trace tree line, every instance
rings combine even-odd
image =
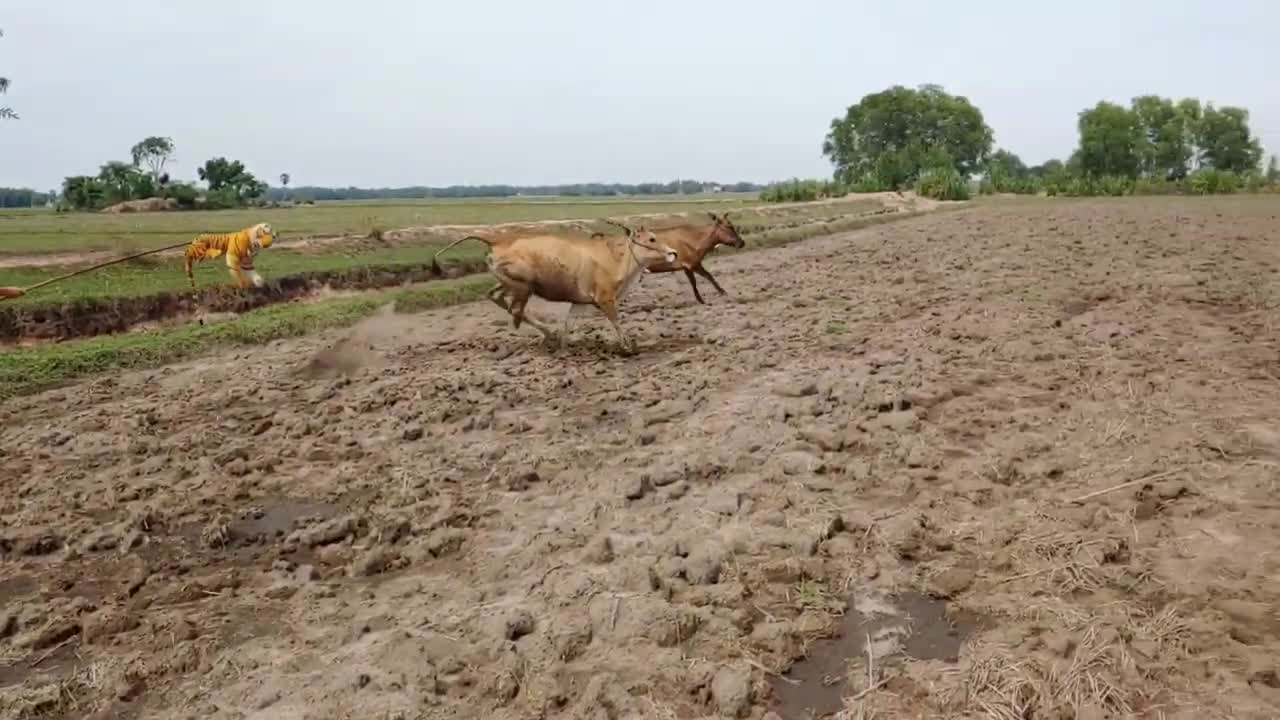
[[[521,196],[599,197],[621,195],[696,194],[706,192],[758,192],[764,185],[748,182],[724,183],[690,180],[677,180],[664,183],[584,183],[553,185],[455,185],[443,187],[415,186],[392,188],[362,188],[354,187],[338,188],[306,186],[289,189],[286,182],[282,182],[283,187],[268,189],[264,198],[273,201],[327,201],[446,198],[503,198]]]
[[[794,201],[847,193],[910,189],[938,199],[966,199],[976,178],[978,192],[1045,193],[1052,195],[1109,195],[1256,191],[1280,184],[1280,174],[1274,154],[1263,167],[1263,149],[1249,126],[1249,111],[1239,107],[1219,106],[1192,98],[1176,100],[1153,95],[1137,96],[1126,106],[1104,100],[1080,112],[1077,119],[1078,145],[1068,158],[1029,167],[1011,150],[994,148],[994,134],[981,113],[966,97],[953,95],[934,84],[911,89],[899,85],[866,96],[832,121],[821,150],[835,167],[832,181],[795,180],[766,187],[761,198],[770,201]]]

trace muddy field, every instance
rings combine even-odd
[[[613,355],[614,334],[603,318],[578,319],[566,346],[546,348],[532,328],[516,333],[489,302],[411,316],[380,315],[350,333],[297,340],[16,400],[4,405],[0,471],[0,717],[479,719],[808,718],[812,710],[845,718],[1268,718],[1280,715],[1280,344],[1280,202],[1263,198],[1011,202],[947,213],[707,262],[731,297],[706,289],[700,306],[681,275],[648,276],[624,304],[623,322],[641,344],[635,357]]]

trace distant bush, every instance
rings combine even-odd
[[[768,202],[805,202],[825,198],[843,197],[849,190],[839,183],[831,181],[807,180],[797,179],[773,184],[766,187],[760,194],[761,201]]]
[[[205,208],[210,210],[240,208],[243,204],[235,188],[231,187],[223,187],[216,190],[211,190],[206,194],[205,203]]]
[[[1227,170],[1202,168],[1181,179],[1168,179],[1145,177],[1102,176],[1086,177],[1070,175],[1044,181],[1046,194],[1078,197],[1139,195],[1143,196],[1184,194],[1189,195],[1205,195],[1269,192],[1280,190],[1275,184],[1268,183],[1261,173],[1240,174]]]
[[[192,185],[187,183],[175,182],[164,187],[163,197],[174,199],[180,207],[189,209],[195,207],[200,192]]]
[[[936,200],[951,201],[961,201],[970,199],[970,193],[967,180],[952,167],[941,167],[926,170],[921,173],[915,184],[915,190],[918,195]]]
[[[1195,194],[1228,194],[1237,192],[1242,185],[1240,176],[1233,172],[1213,169],[1202,169],[1192,173],[1187,177],[1188,189]]]

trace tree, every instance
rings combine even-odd
[[[1211,103],[1205,107],[1198,126],[1197,141],[1200,151],[1200,160],[1202,164],[1215,169],[1244,174],[1258,171],[1263,152],[1259,140],[1251,134],[1248,111],[1242,108],[1225,106],[1215,109]]]
[[[1030,167],[1027,172],[1031,176],[1041,178],[1055,177],[1060,176],[1066,172],[1066,166],[1062,161],[1057,159],[1051,159],[1040,165]]]
[[[290,178],[289,173],[281,173],[279,177],[282,186],[286,191],[287,195],[287,188],[289,184]]]
[[[151,178],[134,165],[119,161],[111,161],[101,166],[98,178],[104,189],[108,199],[116,202],[121,201],[149,197],[154,194],[154,185]]]
[[[267,185],[248,173],[240,161],[230,161],[223,157],[217,157],[209,160],[197,170],[199,178],[208,184],[210,198],[217,197],[220,204],[234,203],[238,204],[260,196],[266,191]]]
[[[1024,162],[1015,154],[1007,150],[1000,149],[992,153],[987,163],[988,173],[994,176],[999,175],[1004,177],[1021,178],[1027,176],[1028,169]]]
[[[1271,154],[1268,159],[1266,174],[1266,178],[1269,183],[1273,183],[1280,182],[1280,165],[1275,154]]]
[[[10,107],[0,107],[0,119],[18,119],[17,115]],[[10,82],[8,78],[4,76],[0,76],[0,95],[5,94],[9,88]],[[3,37],[3,30],[0,30],[0,37]]]
[[[1133,98],[1130,109],[1136,114],[1141,130],[1141,141],[1139,148],[1141,174],[1148,177],[1167,179],[1181,179],[1190,171],[1189,164],[1195,156],[1195,130],[1200,117],[1199,102],[1192,99],[1185,99],[1176,104],[1170,99],[1149,95]]]
[[[1080,171],[1087,176],[1121,176],[1133,178],[1137,176],[1142,162],[1141,151],[1145,145],[1138,113],[1119,105],[1101,100],[1096,106],[1080,113],[1078,123],[1080,146],[1077,152]]]
[[[79,209],[91,209],[103,204],[106,193],[102,183],[96,178],[88,176],[72,176],[64,179],[62,193],[64,199],[71,207]]]
[[[166,179],[163,170],[166,163],[172,159],[175,148],[172,138],[153,136],[144,139],[131,148],[131,154],[134,165],[140,167],[144,165],[149,169],[151,177],[156,184],[164,185]]]
[[[843,117],[833,119],[823,145],[823,154],[834,164],[836,181],[852,185],[879,184],[884,189],[896,189],[913,184],[924,168],[936,168],[941,158],[963,177],[969,177],[982,166],[991,150],[992,132],[985,122],[981,112],[964,97],[950,95],[937,85],[922,85],[917,89],[895,86],[883,91],[864,96],[858,103],[849,107]]]

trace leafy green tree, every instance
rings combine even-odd
[[[1140,119],[1136,112],[1114,103],[1102,101],[1093,107],[1080,113],[1078,121],[1080,144],[1076,157],[1078,161],[1081,174],[1091,177],[1114,176],[1133,178],[1137,176],[1142,162],[1141,152],[1145,145]]]
[[[0,107],[0,119],[17,119],[18,117],[14,111],[8,107]],[[5,94],[9,88],[10,82],[8,78],[4,76],[0,76],[0,94]],[[0,30],[0,37],[3,37],[3,30]]]
[[[64,179],[62,190],[62,195],[66,203],[75,209],[91,209],[101,206],[105,201],[107,195],[105,186],[99,179],[89,176],[72,176]]]
[[[1266,179],[1268,183],[1273,183],[1280,182],[1280,165],[1275,154],[1271,154],[1268,159],[1266,174]]]
[[[1243,175],[1257,171],[1263,154],[1260,142],[1251,133],[1249,125],[1249,112],[1243,108],[1226,106],[1215,109],[1211,103],[1204,107],[1202,118],[1198,124],[1197,143],[1200,149],[1200,164],[1214,169],[1228,171]]]
[[[999,149],[992,153],[987,163],[988,173],[992,175],[998,174],[1005,177],[1022,178],[1028,175],[1029,169],[1017,155],[1005,149]]]
[[[885,189],[898,189],[912,184],[925,168],[936,169],[942,166],[941,153],[945,153],[946,163],[962,177],[968,177],[981,167],[992,147],[992,131],[985,123],[981,111],[964,97],[948,94],[938,85],[923,85],[916,89],[894,86],[880,92],[866,95],[856,104],[849,107],[844,116],[833,119],[823,145],[823,154],[834,164],[836,181],[863,187],[873,182]]]
[[[154,194],[154,184],[151,178],[134,165],[118,161],[111,161],[101,166],[98,177],[108,199],[115,202],[149,197]]]
[[[216,196],[218,204],[238,204],[263,195],[267,189],[266,183],[258,180],[246,170],[240,161],[230,161],[223,157],[217,157],[209,160],[197,170],[199,178],[207,183],[209,188],[208,199],[213,202]]]
[[[172,159],[175,148],[172,138],[153,136],[144,139],[130,148],[134,166],[146,166],[150,172],[153,182],[158,185],[164,184],[162,179],[166,178],[163,167]]]
[[[1188,99],[1176,104],[1170,99],[1149,95],[1133,98],[1131,109],[1136,114],[1141,128],[1142,140],[1139,149],[1141,174],[1147,177],[1169,179],[1182,179],[1190,170],[1189,164],[1195,156],[1195,130],[1199,122],[1200,112],[1198,101]]]

